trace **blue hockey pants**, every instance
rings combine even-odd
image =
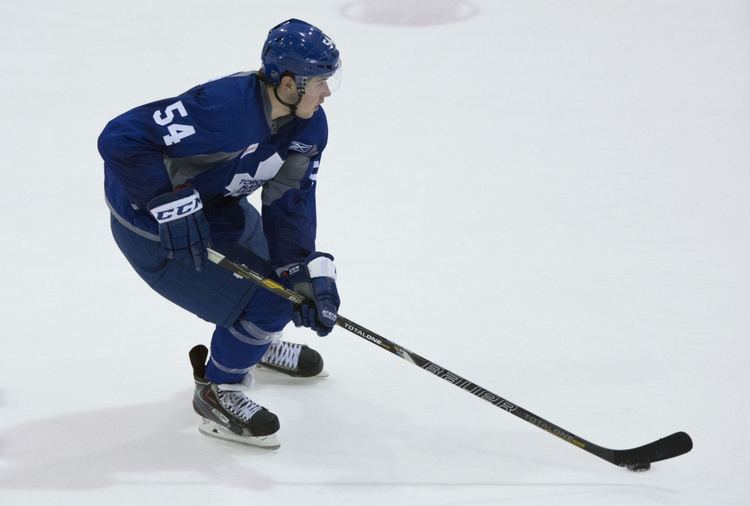
[[[216,383],[237,383],[258,362],[274,339],[280,337],[283,329],[292,319],[292,304],[246,280],[238,279],[224,269],[210,262],[199,272],[179,262],[167,260],[163,254],[158,237],[134,227],[114,214],[111,221],[112,233],[118,246],[138,275],[154,290],[169,300],[205,320],[217,324],[211,342],[211,357],[206,369],[206,379]],[[241,205],[244,216],[244,228],[238,242],[216,244],[214,248],[231,259],[267,276],[271,274],[267,244],[263,234],[260,216],[257,210],[244,200]]]

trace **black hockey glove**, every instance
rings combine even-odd
[[[159,224],[159,233],[162,249],[167,258],[179,261],[195,268],[197,272],[202,270],[207,260],[207,249],[209,245],[209,228],[208,223],[202,211],[202,202],[197,191],[191,188],[186,188],[170,193],[164,194],[155,198],[148,203],[148,209]]]
[[[328,335],[336,324],[338,310],[340,301],[336,285],[336,269],[331,254],[316,252],[306,258],[304,262],[291,265],[284,269],[280,276],[287,279],[295,291],[305,296],[310,300],[309,304],[294,305],[293,321],[296,327],[309,327],[322,337]]]

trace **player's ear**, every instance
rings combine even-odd
[[[281,80],[280,84],[282,89],[286,90],[293,91],[296,89],[296,84],[294,78],[288,75],[285,75]]]

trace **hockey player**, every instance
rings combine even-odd
[[[266,447],[277,447],[278,417],[246,395],[256,363],[294,376],[313,377],[323,370],[322,356],[309,347],[280,340],[283,328],[291,321],[326,336],[335,324],[339,304],[333,256],[315,250],[316,220],[315,190],[321,155],[327,143],[327,120],[321,105],[330,94],[329,80],[340,67],[339,52],[332,40],[312,25],[292,18],[271,29],[262,49],[260,71],[240,73],[199,85],[178,96],[136,107],[109,122],[98,139],[98,148],[104,160],[105,194],[111,214],[112,232],[117,245],[140,277],[162,296],[217,326],[211,340],[210,360],[205,346],[196,346],[190,353],[196,385],[193,407],[202,418],[200,429],[206,435]],[[296,306],[231,274],[206,260],[208,246],[266,276],[276,276],[289,287],[306,294],[312,303]],[[245,198],[261,187],[262,214]]]

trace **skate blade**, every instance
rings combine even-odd
[[[280,446],[280,442],[276,434],[264,436],[242,436],[228,430],[212,421],[203,418],[198,428],[203,435],[213,438],[268,449],[278,449]]]
[[[320,378],[324,378],[329,376],[329,372],[324,368],[317,375],[311,376],[296,376],[292,374],[288,373],[283,370],[274,368],[263,364],[258,362],[255,372],[261,372],[264,374],[269,374],[275,376],[281,376],[294,379],[295,380],[306,380]]]

